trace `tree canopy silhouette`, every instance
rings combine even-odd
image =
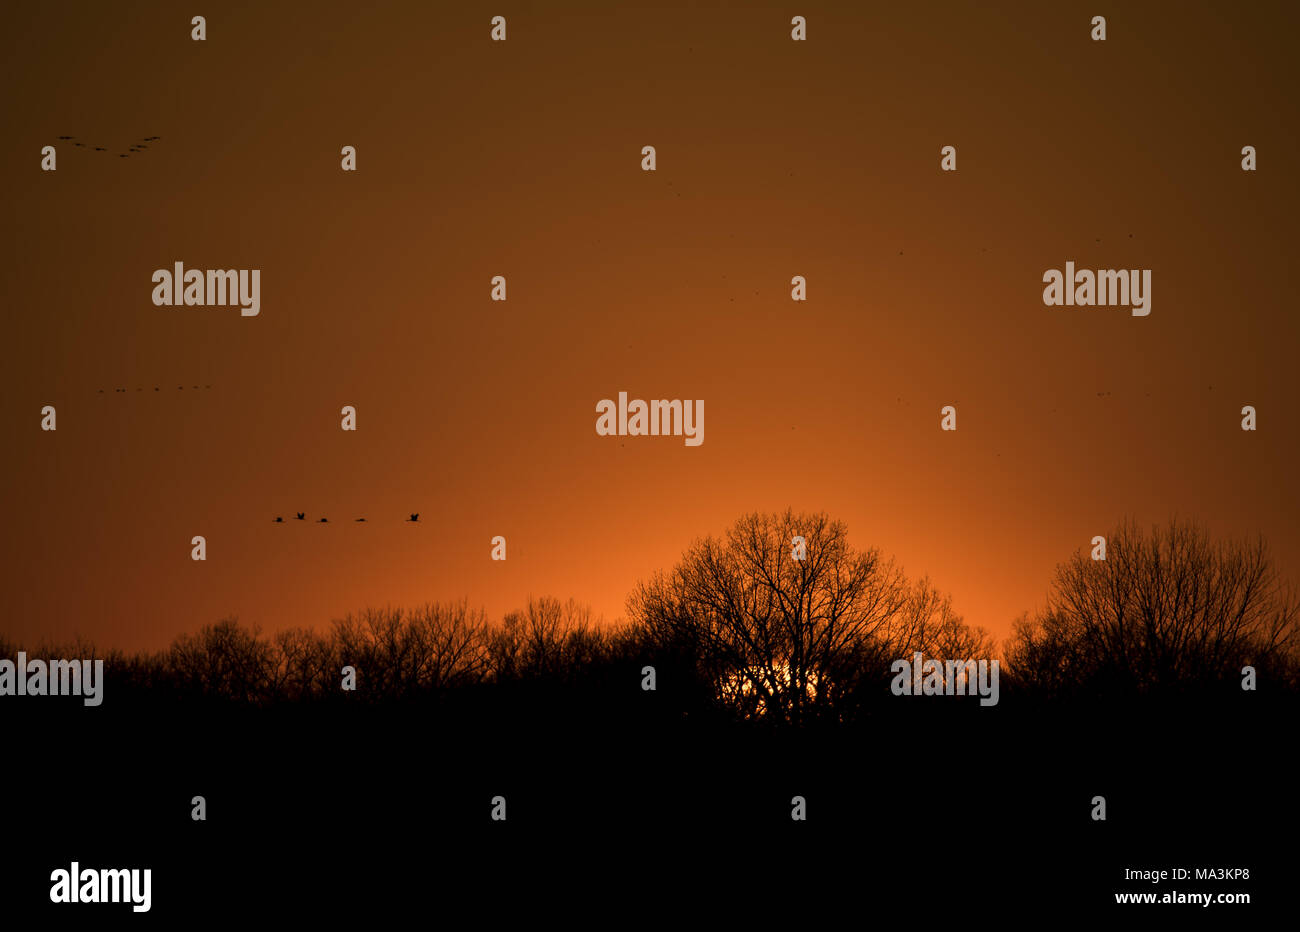
[[[709,536],[692,545],[676,568],[639,585],[629,599],[628,610],[651,644],[689,658],[718,697],[743,716],[796,725],[814,718],[842,718],[866,688],[879,686],[892,658],[947,649],[966,657],[989,655],[992,645],[984,631],[967,627],[952,611],[951,602],[924,579],[914,584],[876,549],[856,550],[848,544],[846,526],[822,513],[796,515],[789,509],[783,514],[751,514],[740,518],[721,540]],[[801,539],[807,551],[798,560],[796,539]]]
[[[1296,686],[1297,606],[1295,590],[1278,574],[1264,540],[1212,542],[1204,528],[1175,519],[1147,534],[1130,520],[1108,535],[1105,560],[1095,560],[1082,551],[1059,567],[1045,610],[1033,619],[1021,618],[1007,647],[1007,663],[1019,684],[1049,697],[1087,692],[1110,699],[1141,692],[1175,692],[1240,680],[1244,665],[1252,665],[1276,685]]]

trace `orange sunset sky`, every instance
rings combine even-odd
[[[1056,564],[1128,515],[1147,523],[1195,517],[1219,537],[1263,533],[1293,579],[1300,559],[1296,370],[1297,10],[1295,5],[1013,3],[874,6],[844,3],[202,4],[33,4],[7,10],[2,50],[5,202],[4,551],[0,633],[29,643],[83,634],[102,646],[153,648],[226,615],[274,632],[372,606],[464,598],[496,617],[534,595],[572,596],[612,621],[633,585],[749,510],[824,510],[848,523],[851,542],[893,554],[911,576],[929,574],[967,620],[1005,638],[1016,615],[1041,605]],[[1071,260],[1080,268],[1152,269],[1152,311],[1044,306],[1042,274]],[[224,307],[154,307],[151,274],[180,260],[189,268],[261,269],[261,315]],[[618,395],[705,400],[705,439],[597,437],[595,403]],[[489,42],[491,16],[507,15],[508,41]],[[956,405],[959,430],[940,432],[940,407]],[[790,41],[791,15],[808,18],[808,42]],[[939,171],[941,146],[957,147],[958,172]],[[1108,40],[1090,41],[1090,18],[1108,15]],[[58,171],[39,170],[43,145],[57,145]],[[356,146],[358,172],[340,171],[341,146]],[[190,41],[193,14],[207,16],[208,41]],[[489,300],[492,276],[508,278],[508,301]],[[658,171],[640,171],[642,145],[657,147]],[[808,301],[790,301],[792,276],[808,278]],[[163,138],[125,160],[115,154],[152,134]],[[357,432],[340,430],[340,407],[357,407]],[[1241,171],[1242,146],[1257,147],[1259,171]],[[1239,429],[1244,404],[1258,408],[1258,431]],[[490,561],[491,537],[507,538],[508,561]],[[207,562],[189,559],[193,535],[207,537]],[[57,432],[39,429],[45,404],[57,407]]]

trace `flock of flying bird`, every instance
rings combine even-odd
[[[132,154],[136,154],[148,148],[147,144],[161,140],[160,136],[145,137],[141,142],[129,146],[127,152],[118,154],[119,158],[127,158]],[[73,147],[91,149],[97,152],[106,152],[108,147],[98,146],[90,146],[83,142],[77,141],[75,136],[66,135],[57,137],[61,141],[73,141]]]
[[[420,517],[420,513],[411,513],[409,517],[404,523],[419,523]],[[293,520],[306,521],[305,513],[297,512]],[[287,523],[282,516],[276,516],[271,523],[275,523],[280,524]],[[321,517],[316,523],[329,523],[328,517]],[[364,517],[354,519],[354,522],[365,522],[368,520]]]

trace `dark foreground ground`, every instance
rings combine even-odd
[[[786,735],[656,711],[654,694],[566,695],[521,690],[398,707],[339,704],[256,710],[154,702],[82,707],[79,699],[4,699],[0,778],[5,806],[0,927],[18,929],[126,925],[186,929],[242,921],[286,927],[367,928],[416,921],[423,927],[690,927],[747,922],[869,926],[896,922],[1049,928],[1081,918],[1164,927],[1187,922],[1231,929],[1296,914],[1296,712],[1288,700],[1192,702],[1028,711],[1009,700],[985,710],[964,699],[899,700],[867,725]],[[153,909],[135,915],[127,905],[53,905],[50,872],[75,860],[84,867],[151,867]],[[1116,905],[1115,892],[1249,892],[1251,905]],[[1125,868],[1247,869],[1249,880],[1125,881]],[[207,797],[207,821],[190,820],[194,795]],[[506,822],[491,821],[492,796],[506,796]],[[807,822],[791,821],[791,798],[807,800]],[[1107,821],[1090,818],[1095,795],[1106,796]]]

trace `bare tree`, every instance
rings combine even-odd
[[[205,626],[195,635],[181,635],[173,643],[167,657],[169,669],[176,684],[187,692],[251,703],[263,701],[269,696],[273,665],[269,643],[258,638],[258,629],[242,628],[235,619],[227,619],[218,623]]]
[[[320,697],[332,686],[337,684],[340,665],[335,665],[331,644],[311,630],[303,628],[294,628],[278,632],[273,639],[274,662],[272,691],[277,697],[293,701]]]
[[[721,540],[709,537],[694,543],[674,570],[639,585],[629,599],[629,611],[653,643],[693,654],[721,700],[743,715],[796,724],[815,717],[834,716],[838,700],[864,676],[875,677],[888,669],[888,659],[928,646],[928,638],[947,629],[950,637],[965,627],[926,579],[912,587],[898,568],[875,549],[856,551],[848,545],[846,526],[821,513],[796,515],[788,509],[784,514],[743,516]],[[795,538],[802,538],[807,549],[798,560]]]
[[[413,614],[410,622],[427,648],[423,652],[420,681],[430,687],[440,689],[476,683],[482,680],[488,669],[486,634],[489,628],[485,611],[470,609],[466,600],[460,602],[427,604]]]
[[[1299,636],[1296,591],[1277,573],[1264,540],[1212,542],[1203,528],[1175,520],[1146,534],[1133,522],[1126,522],[1108,536],[1104,561],[1081,552],[1059,566],[1046,608],[1036,619],[1021,618],[1008,649],[1008,663],[1021,683],[1051,695],[1086,687],[1114,695],[1120,692],[1182,689],[1239,678],[1244,664],[1272,671],[1277,679],[1293,677]]]
[[[422,691],[475,682],[482,678],[487,668],[486,616],[482,610],[471,610],[466,602],[462,602],[428,604],[409,612],[398,609],[367,609],[358,616],[350,615],[334,623],[332,647],[337,667],[351,665],[364,672],[367,697],[410,695]]]
[[[500,626],[490,630],[487,637],[489,662],[494,678],[504,680],[519,677],[547,676],[561,678],[602,657],[607,647],[607,638],[599,625],[593,621],[590,608],[570,599],[566,603],[550,597],[530,598],[524,609],[506,614]]]

